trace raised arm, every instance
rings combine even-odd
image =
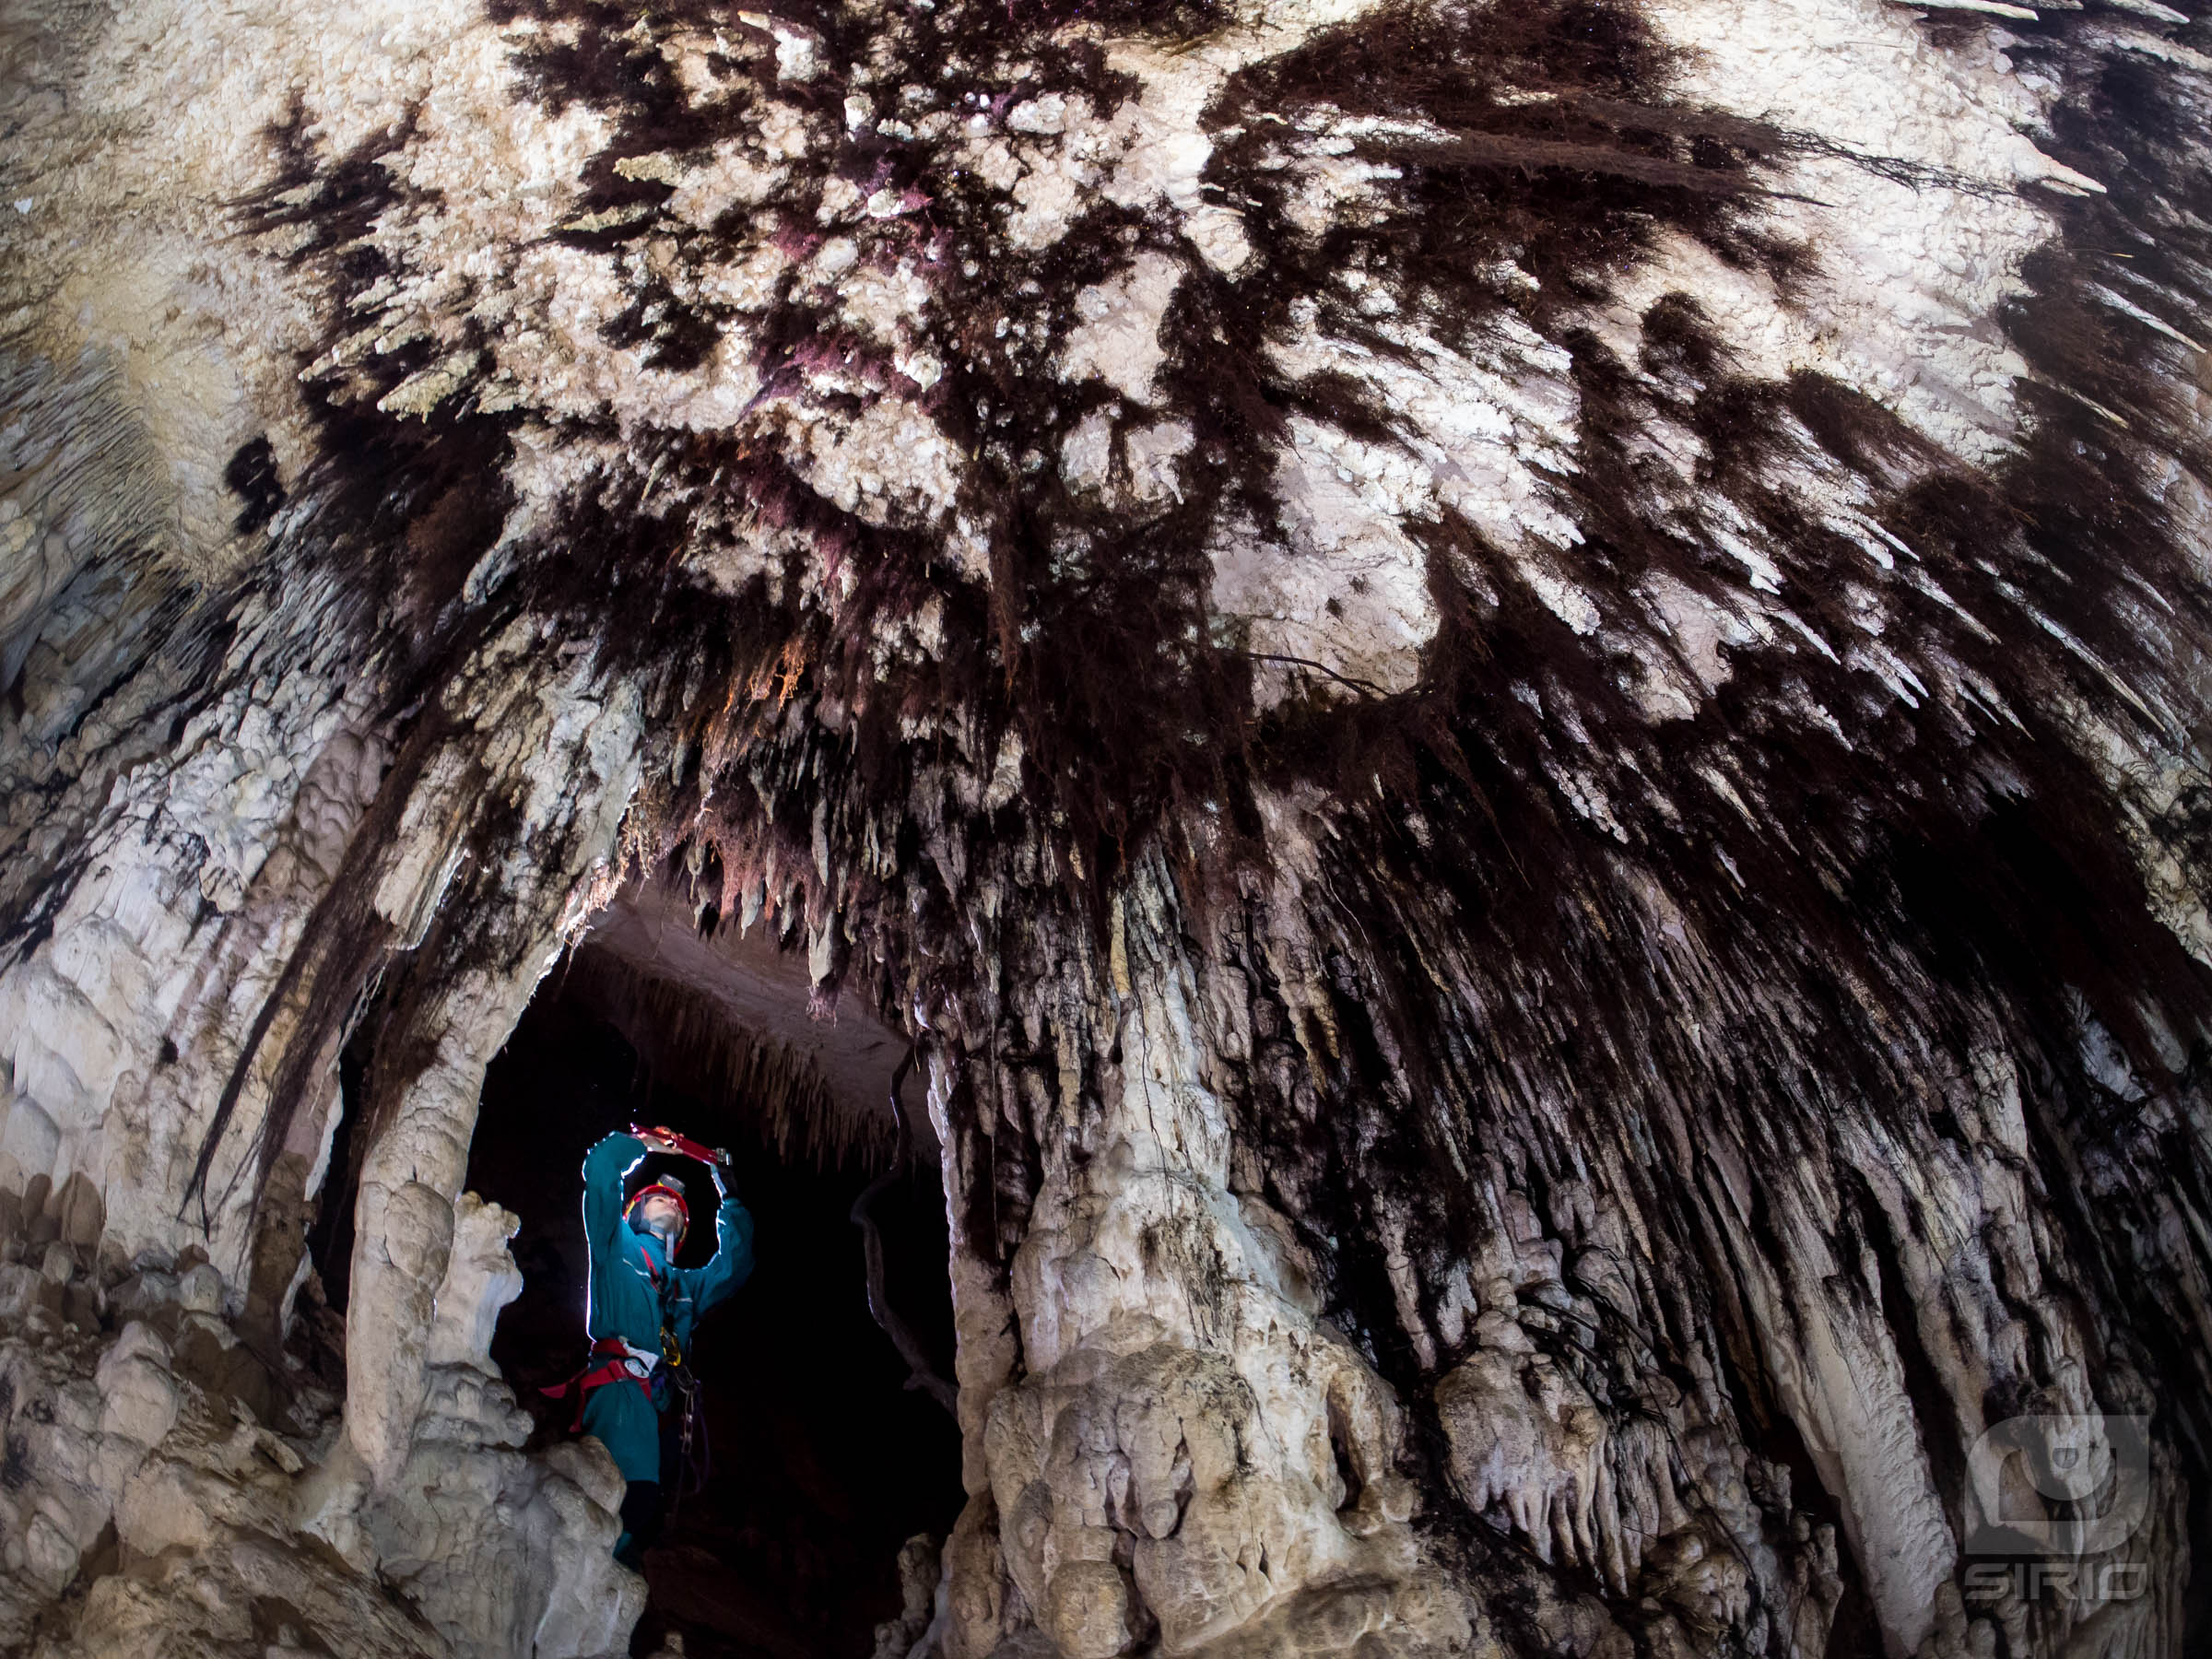
[[[720,1167],[709,1165],[720,1201],[716,1220],[718,1249],[713,1258],[696,1271],[692,1289],[697,1313],[701,1313],[742,1286],[754,1266],[754,1220],[745,1205],[728,1194]]]
[[[587,1243],[594,1254],[619,1253],[620,1243],[618,1230],[622,1223],[625,1182],[630,1171],[643,1159],[647,1150],[645,1143],[634,1135],[618,1132],[606,1135],[590,1150],[583,1164],[583,1215]]]

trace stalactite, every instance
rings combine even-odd
[[[563,965],[563,989],[582,1006],[600,1011],[624,1033],[648,1033],[654,1080],[702,1097],[713,1109],[751,1124],[782,1158],[831,1167],[853,1159],[873,1166],[891,1157],[893,1135],[877,1113],[858,1114],[834,1096],[816,1062],[782,1042],[755,1035],[708,994],[587,947]]]

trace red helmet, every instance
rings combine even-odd
[[[641,1206],[650,1198],[657,1196],[668,1198],[676,1204],[679,1213],[679,1229],[677,1240],[671,1250],[679,1249],[688,1229],[688,1206],[680,1185],[670,1180],[654,1181],[642,1186],[630,1197],[625,1210],[625,1219],[635,1225],[634,1218]]]

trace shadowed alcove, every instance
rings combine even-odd
[[[571,1407],[538,1392],[576,1371],[582,1356],[587,1259],[580,1212],[580,1166],[592,1143],[631,1124],[668,1125],[731,1153],[731,1188],[755,1216],[757,1268],[734,1298],[701,1321],[691,1359],[703,1385],[711,1467],[702,1489],[683,1496],[646,1568],[653,1596],[632,1651],[650,1653],[668,1630],[680,1631],[692,1656],[866,1654],[874,1624],[900,1614],[899,1551],[917,1533],[943,1540],[961,1504],[959,1434],[949,1415],[926,1393],[905,1387],[910,1370],[867,1308],[862,1234],[850,1217],[855,1199],[894,1159],[888,1088],[905,1044],[849,1005],[834,1021],[810,1019],[804,956],[779,952],[758,924],[747,935],[655,886],[626,892],[546,981],[487,1077],[467,1184],[521,1218],[512,1247],[525,1287],[501,1318],[492,1352],[547,1440],[570,1432]],[[922,1340],[938,1374],[950,1376],[952,1336],[944,1203],[921,1088],[909,1077],[902,1099],[916,1140],[908,1171],[876,1198],[890,1303]],[[690,1191],[694,1222],[679,1261],[696,1266],[713,1253],[712,1187],[700,1165],[655,1154],[633,1181],[673,1171]]]

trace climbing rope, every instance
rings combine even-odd
[[[702,1492],[712,1474],[711,1450],[703,1406],[703,1387],[688,1368],[676,1368],[668,1372],[677,1423],[678,1448],[669,1505],[668,1517],[673,1522],[685,1496]]]

